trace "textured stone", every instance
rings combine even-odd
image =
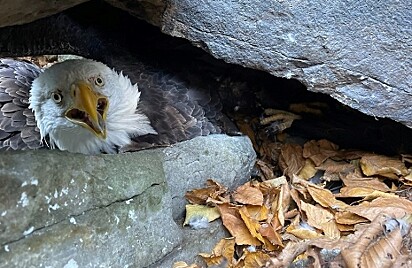
[[[390,118],[412,128],[412,77],[410,73],[412,66],[411,42],[412,29],[411,22],[412,10],[408,1],[391,0],[383,2],[368,0],[362,2],[353,0],[311,1],[289,1],[285,0],[271,1],[177,0],[106,0],[110,4],[120,8],[159,27],[165,34],[185,38],[214,56],[225,61],[268,72],[279,77],[294,78],[305,84],[311,91],[324,93],[355,109],[372,116]],[[83,1],[19,1],[0,1],[0,26],[22,24],[58,12]],[[9,36],[7,30],[2,38],[8,42],[1,47],[7,48],[8,55],[18,52],[33,53],[39,47],[43,53],[59,53],[58,49],[73,48],[76,53],[86,52],[76,50],[76,44],[94,47],[93,44],[84,44],[76,38],[76,32],[71,33],[75,38],[55,44],[48,43],[46,38],[38,38],[45,34],[43,30],[29,38],[14,43],[7,40]],[[84,27],[83,23],[75,24],[79,27]],[[74,31],[81,32],[81,28]]]
[[[67,0],[63,1],[45,0],[41,1],[35,0],[16,0],[12,1],[8,0],[0,0],[0,27],[15,25],[32,22],[37,19],[43,18],[57,13],[81,3],[88,1],[89,0]]]
[[[94,267],[100,264],[104,267],[133,265],[146,266],[152,263],[178,245],[180,240],[180,232],[171,217],[171,208],[162,166],[162,151],[147,151],[135,154],[88,156],[55,151],[42,150],[27,152],[3,152],[0,157],[1,198],[0,205],[0,243],[3,247],[0,251],[0,267],[26,267],[32,265],[36,267],[48,266],[53,267],[62,267],[70,263],[83,267]]]
[[[210,254],[218,242],[223,238],[231,237],[230,233],[223,227],[222,221],[219,219],[208,224],[208,228],[202,229],[192,229],[189,227],[182,228],[183,238],[178,247],[174,248],[172,252],[154,264],[149,268],[156,268],[163,267],[167,268],[172,267],[175,262],[179,261],[183,261],[189,264],[195,263],[199,265],[199,267],[207,267],[206,264],[198,254],[201,253],[206,253]]]
[[[176,146],[171,147],[165,150],[164,167],[173,202],[173,214],[175,219],[183,215],[186,202],[184,196],[187,191],[197,188],[201,188],[205,186],[206,179],[213,179],[232,189],[237,186],[246,182],[250,178],[244,174],[250,174],[255,162],[256,154],[250,141],[246,136],[238,137],[231,137],[223,135],[211,135],[206,137],[199,137],[190,141],[183,142]]]
[[[347,105],[369,115],[391,118],[412,128],[412,77],[410,73],[412,66],[412,28],[411,24],[412,10],[408,1],[401,2],[394,0],[380,2],[369,0],[360,2],[355,0],[311,1],[235,1],[213,0],[196,1],[188,0],[166,0],[167,4],[160,18],[154,19],[159,13],[143,12],[140,17],[146,16],[146,20],[157,23],[164,33],[188,39],[193,43],[216,57],[231,63],[266,71],[278,77],[295,78],[302,82],[312,91],[326,93]],[[122,0],[123,6],[127,7],[128,0]]]
[[[245,137],[229,137],[225,135],[212,135],[205,137],[201,137],[170,147],[125,154],[89,156],[46,150],[18,152],[1,152],[0,160],[0,267],[97,267],[161,267],[176,260],[185,260],[189,262],[199,252],[209,252],[213,244],[225,234],[223,226],[215,222],[210,229],[197,231],[182,227],[183,199],[185,192],[193,187],[202,187],[207,178],[214,177],[226,185],[235,187],[250,177],[250,172],[255,160],[255,155],[250,140]],[[214,238],[206,241],[209,234],[213,234]]]

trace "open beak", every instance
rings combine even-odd
[[[83,81],[78,81],[80,82],[73,83],[70,90],[72,98],[74,99],[73,106],[68,109],[65,113],[65,117],[72,122],[80,125],[90,130],[94,134],[98,137],[104,139],[106,138],[106,119],[108,107],[109,103],[107,97],[104,96],[92,90],[90,86],[87,82]]]

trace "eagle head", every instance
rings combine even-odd
[[[51,148],[57,147],[61,150],[87,154],[95,154],[103,152],[114,153],[116,149],[129,144],[132,137],[149,134],[157,134],[146,115],[139,110],[140,92],[136,84],[132,84],[129,78],[102,63],[85,59],[69,60],[54,65],[44,71],[33,81],[29,100],[30,104],[29,108],[33,110],[42,140],[48,140]]]

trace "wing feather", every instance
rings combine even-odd
[[[147,135],[133,139],[137,142],[145,142],[153,144],[169,144],[193,138],[197,136],[206,135],[213,133],[221,133],[221,129],[212,122],[218,118],[221,114],[221,106],[212,106],[219,110],[213,111],[206,111],[204,107],[209,108],[211,102],[215,101],[220,102],[212,98],[208,89],[203,87],[190,87],[188,83],[176,76],[163,73],[164,72],[143,70],[143,72],[136,78],[131,77],[133,82],[138,84],[139,88],[142,92],[139,108],[147,115],[158,135]],[[207,114],[212,116],[208,118]]]
[[[36,124],[33,112],[28,108],[29,104],[29,95],[32,81],[40,74],[41,69],[35,65],[30,63],[8,59],[0,59],[0,149],[34,149],[42,147],[40,137],[39,131]]]

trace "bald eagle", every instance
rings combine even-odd
[[[46,146],[72,152],[85,154],[114,153],[121,151],[135,150],[152,146],[167,145],[198,136],[222,132],[216,121],[220,114],[221,106],[213,104],[210,95],[204,92],[190,90],[185,84],[165,75],[157,73],[141,73],[136,81],[132,81],[125,75],[100,62],[87,59],[66,60],[43,70],[32,63],[10,59],[0,59],[0,149],[34,149]]]

